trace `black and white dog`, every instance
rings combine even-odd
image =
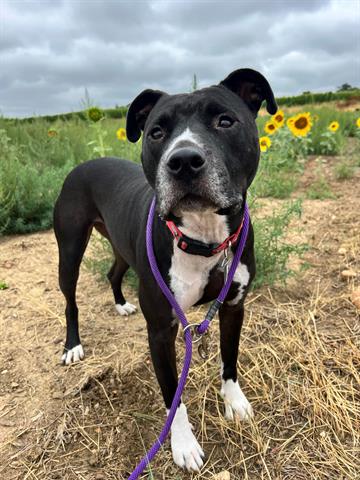
[[[183,310],[216,299],[224,282],[224,274],[220,267],[225,253],[215,248],[237,230],[242,220],[246,193],[256,173],[259,160],[259,142],[255,119],[262,102],[266,101],[268,113],[275,114],[277,107],[271,87],[262,74],[250,69],[238,69],[217,85],[187,94],[169,95],[161,91],[147,89],[136,97],[128,111],[126,128],[128,140],[136,143],[143,132],[141,166],[115,158],[103,158],[90,161],[75,168],[67,177],[55,206],[54,227],[59,249],[59,283],[66,300],[67,333],[63,361],[66,365],[84,358],[78,327],[78,311],[75,294],[80,264],[93,227],[100,231],[112,244],[115,260],[108,276],[114,294],[117,312],[126,316],[134,312],[136,308],[125,300],[121,290],[122,277],[130,265],[139,276],[139,302],[147,324],[149,344],[154,368],[168,410],[177,386],[177,373],[175,347],[178,324],[170,306],[154,280],[146,254],[145,233],[148,212],[153,195],[157,200],[157,214],[153,227],[153,244],[160,271]],[[235,415],[242,419],[252,417],[252,409],[240,387],[237,378],[237,359],[240,334],[244,313],[244,301],[255,272],[253,229],[251,225],[242,257],[226,300],[219,310],[221,359],[221,394],[225,403],[225,416],[231,420]],[[200,470],[204,454],[192,431],[185,405],[180,403],[171,431],[171,446],[175,463],[190,470]],[[178,228],[183,241],[173,237],[166,221],[170,221]],[[230,257],[236,245],[231,246]]]

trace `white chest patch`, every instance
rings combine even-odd
[[[177,301],[183,310],[185,312],[199,300],[201,299],[208,281],[210,271],[219,263],[222,257],[223,253],[221,252],[209,258],[196,255],[192,255],[184,252],[177,247],[177,241],[174,239],[174,251],[169,272],[171,288]],[[224,217],[209,211],[199,213],[187,212],[182,216],[183,225],[181,229],[184,234],[194,239],[207,243],[220,243],[230,234]]]

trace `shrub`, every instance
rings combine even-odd
[[[328,199],[332,199],[336,198],[329,185],[325,178],[323,176],[319,176],[309,187],[306,193],[307,198],[314,200],[316,199],[321,200]]]
[[[59,168],[47,169],[40,173],[35,166],[23,161],[24,149],[14,146],[4,131],[0,129],[0,150],[1,154],[0,171],[0,233],[26,233],[49,228],[52,224],[52,213],[54,203],[66,173],[71,169],[72,165],[66,164]]]
[[[292,244],[286,241],[286,234],[288,225],[293,218],[301,216],[301,201],[297,200],[286,205],[279,211],[265,218],[258,219],[255,214],[253,223],[255,234],[255,251],[257,271],[253,285],[254,289],[264,284],[271,285],[278,281],[284,281],[295,272],[288,267],[288,260],[291,255],[300,256],[307,250],[306,244]]]

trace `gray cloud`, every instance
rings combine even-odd
[[[193,73],[197,74],[201,86],[217,83],[235,68],[246,67],[258,69],[266,75],[277,95],[300,93],[305,90],[319,91],[332,89],[345,82],[360,84],[360,2],[356,0],[324,0],[292,1],[288,0],[238,1],[197,1],[149,0],[145,1],[0,0],[0,112],[7,116],[22,116],[78,110],[86,86],[95,102],[103,107],[129,103],[142,89],[149,87],[162,89],[172,93],[189,90]]]

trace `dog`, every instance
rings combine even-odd
[[[62,362],[67,365],[85,358],[78,327],[78,311],[75,294],[80,264],[93,227],[108,239],[112,246],[115,260],[108,274],[118,313],[126,317],[136,311],[135,306],[126,301],[121,290],[122,279],[130,265],[139,277],[139,303],[147,324],[148,339],[153,365],[168,412],[178,383],[175,347],[178,325],[172,309],[153,277],[146,254],[145,231],[150,204],[155,194],[157,213],[153,225],[153,243],[159,270],[183,310],[216,299],[224,283],[224,273],[220,265],[225,255],[217,247],[238,230],[242,221],[247,191],[256,174],[260,155],[258,134],[255,119],[264,100],[269,114],[276,114],[277,107],[273,92],[266,78],[255,70],[244,68],[233,72],[217,85],[186,94],[169,95],[163,91],[148,89],[139,94],[129,106],[126,122],[127,139],[136,143],[142,135],[141,166],[125,160],[107,157],[88,161],[76,167],[66,178],[54,209],[54,228],[59,250],[59,284],[66,300],[66,339]],[[237,360],[240,335],[244,314],[244,301],[255,274],[254,235],[251,222],[246,244],[230,290],[220,309],[221,395],[225,401],[225,418],[249,419],[253,414],[252,408],[241,389],[237,377]],[[171,447],[174,461],[179,467],[197,471],[203,466],[204,453],[195,436],[188,418],[186,406],[180,402],[171,429]],[[228,249],[231,259],[237,242]]]

